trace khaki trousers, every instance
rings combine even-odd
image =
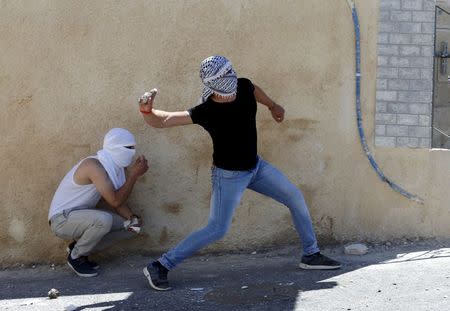
[[[82,256],[87,256],[92,253],[100,251],[110,246],[119,240],[130,238],[137,235],[136,234],[125,230],[123,226],[124,218],[113,212],[97,209],[79,209],[66,212],[54,216],[51,220],[51,231],[58,237],[65,240],[75,240],[76,243],[71,253],[73,260]]]

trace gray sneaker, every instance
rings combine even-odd
[[[168,271],[168,270],[157,261],[154,261],[146,266],[143,270],[144,275],[148,279],[150,286],[154,289],[160,291],[164,291],[172,289],[169,285],[167,277]]]
[[[308,270],[332,270],[341,268],[341,264],[339,262],[327,257],[323,255],[319,252],[316,253],[308,256],[303,256],[299,265],[300,268]]]

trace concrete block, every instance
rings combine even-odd
[[[397,124],[406,125],[418,125],[419,121],[419,119],[418,115],[404,114],[398,114],[397,117]],[[406,131],[406,134],[401,136],[406,136],[408,135],[408,131]]]
[[[386,90],[387,88],[387,83],[388,85],[387,81],[389,80],[385,79],[377,79],[377,90]]]
[[[400,79],[421,79],[421,70],[417,68],[400,68],[398,71],[398,75]]]
[[[409,90],[409,86],[410,82],[409,80],[399,79],[391,79],[393,80],[388,80],[388,90],[392,91],[395,90]]]
[[[433,64],[433,57],[411,57],[409,61],[409,63],[411,67],[422,68],[432,68]]]
[[[398,94],[398,101],[400,102],[413,103],[413,102],[418,103],[431,103],[432,94],[431,92],[423,91],[399,91]]]
[[[396,124],[396,114],[381,113],[377,113],[376,116],[376,124],[381,125],[392,124]]]
[[[376,112],[379,113],[386,113],[387,111],[387,104],[386,102],[378,101],[376,103]]]
[[[378,56],[378,66],[387,67],[389,64],[389,56]]]
[[[419,123],[418,121],[419,126],[424,126],[428,127],[431,126],[431,116],[427,115],[419,115]]]
[[[381,56],[395,56],[399,55],[399,46],[397,45],[378,45],[378,55]]]
[[[344,247],[344,253],[348,255],[364,255],[368,253],[368,248],[365,244],[359,243],[354,243],[356,244],[351,244]]]
[[[421,79],[428,80],[433,80],[433,69],[428,69],[424,68],[426,69],[421,69]]]
[[[378,17],[379,21],[390,21],[390,11],[386,10],[380,10],[379,15]]]
[[[411,126],[409,127],[408,136],[413,137],[426,138],[430,138],[431,136],[431,127],[413,126]]]
[[[396,11],[394,10],[390,12],[390,17],[391,21],[396,22],[412,21],[412,13],[409,11],[402,11],[404,10]]]
[[[412,44],[423,45],[433,45],[434,43],[434,35],[432,34],[411,34],[411,42]],[[390,41],[393,43],[395,42]]]
[[[429,138],[420,138],[419,143],[419,147],[422,148],[431,148],[431,139]]]
[[[388,103],[387,106],[387,113],[394,113],[396,114],[401,113],[405,114],[409,112],[409,105],[405,103]]]
[[[401,4],[400,0],[380,0],[380,10],[397,10],[401,9]]]
[[[417,148],[419,145],[419,138],[411,137],[397,137],[396,147],[402,147]]]
[[[389,65],[393,67],[409,67],[410,65],[410,58],[401,57],[391,56],[389,60]]]
[[[429,115],[430,113],[430,104],[413,103],[409,103],[411,104],[408,104],[409,112],[410,114],[414,114],[421,115],[419,114],[425,115]]]
[[[376,98],[377,100],[382,101],[396,101],[397,99],[397,92],[395,91],[377,91]]]
[[[435,24],[433,23],[424,22],[423,24],[422,22],[421,32],[427,34],[434,34],[435,28]]]
[[[421,23],[413,22],[401,22],[399,26],[399,32],[402,33],[422,33],[422,25]]]
[[[435,12],[433,11],[416,11],[412,12],[412,21],[417,22],[434,22],[435,18]]]
[[[396,136],[394,137],[401,136],[408,136],[408,126],[400,125],[387,125],[386,128],[386,135],[389,136]]]
[[[395,68],[378,68],[377,75],[378,78],[396,78],[398,77],[399,69]]]
[[[410,88],[411,90],[424,91],[432,91],[433,81],[429,80],[411,80],[410,83]]]
[[[376,125],[375,128],[375,132],[376,136],[382,136],[386,135],[386,125]]]
[[[402,56],[420,56],[421,54],[421,47],[419,46],[415,46],[408,45],[404,46],[400,46],[399,50],[399,54]]]
[[[399,23],[397,22],[390,22],[380,21],[378,27],[379,32],[384,33],[398,33],[399,31]]]
[[[381,44],[388,44],[389,42],[389,34],[387,33],[381,33],[381,31],[378,35],[378,43]]]
[[[399,102],[403,102],[407,103],[414,102],[420,102],[422,101],[418,99],[419,95],[419,92],[417,91],[403,91],[399,92]]]
[[[433,58],[434,56],[434,47],[432,46],[422,46],[422,56],[425,56]]]
[[[434,13],[436,5],[436,0],[424,0],[423,6],[423,10],[426,11],[433,11]]]
[[[378,147],[395,147],[396,145],[396,137],[377,136],[376,138],[375,136],[375,145]]]
[[[402,0],[401,3],[401,8],[404,10],[422,10],[423,8],[423,4],[422,0]]]
[[[412,40],[412,36],[415,36],[412,34],[401,34],[391,33],[389,36],[389,42],[392,44],[411,44]]]

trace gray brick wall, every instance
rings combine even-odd
[[[431,108],[432,100],[435,12],[435,0],[380,0],[379,28],[378,39],[378,66],[377,79],[375,141],[375,146],[388,147],[431,148]]]

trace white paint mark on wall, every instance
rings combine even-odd
[[[16,218],[15,219],[14,217],[10,223],[8,230],[10,236],[16,241],[22,244],[25,239],[25,233],[26,231],[24,223]]]

